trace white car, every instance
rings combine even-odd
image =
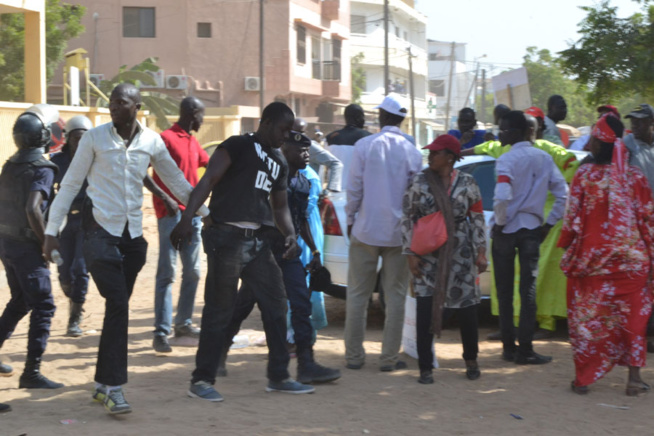
[[[348,266],[349,238],[347,236],[347,224],[345,211],[346,191],[335,193],[323,199],[320,208],[325,235],[324,250],[324,261],[326,268],[330,271],[333,284],[328,294],[340,298],[346,298]],[[484,155],[474,155],[465,157],[455,164],[455,168],[470,174],[474,177],[480,188],[486,224],[488,241],[490,241],[490,228],[489,223],[493,213],[493,198],[496,181],[495,170],[495,158]],[[344,163],[344,178],[346,179],[352,152],[354,147],[350,146],[332,146],[328,149]],[[489,298],[492,275],[490,268],[478,277],[483,298]],[[571,150],[581,161],[589,152]],[[383,298],[383,291],[380,286],[378,278],[376,289]],[[489,242],[487,256],[490,260],[490,244]]]

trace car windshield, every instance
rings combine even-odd
[[[470,174],[474,177],[481,191],[483,207],[485,211],[493,211],[493,199],[495,186],[496,182],[495,177],[495,161],[488,161],[465,165],[456,168]]]

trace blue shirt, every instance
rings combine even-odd
[[[69,168],[72,161],[72,157],[68,151],[65,145],[61,152],[57,153],[51,155],[51,162],[55,163],[58,166],[59,170],[56,176],[55,175],[54,183],[59,187],[65,175]],[[86,195],[86,189],[88,185],[85,180],[83,186],[75,197],[73,201],[73,205],[77,204],[81,206],[81,202],[85,199]]]
[[[496,164],[497,182],[494,195],[494,215],[491,221],[491,225],[496,224],[504,226],[503,233],[513,233],[523,228],[532,229],[539,227],[543,224],[544,207],[549,190],[555,198],[555,202],[549,215],[546,220],[547,224],[554,225],[563,217],[568,190],[567,183],[549,154],[532,146],[531,142],[523,141],[513,145],[509,151],[498,158]]]
[[[30,185],[30,191],[32,192],[36,191],[42,193],[43,197],[43,201],[41,207],[42,213],[46,210],[49,203],[50,196],[55,176],[53,168],[39,167],[34,170],[32,181]]]
[[[467,149],[486,142],[484,138],[485,134],[486,134],[486,130],[474,130],[474,137],[467,143],[462,145],[462,149]],[[462,134],[459,130],[453,129],[448,131],[448,135],[449,134],[455,137],[460,141]]]

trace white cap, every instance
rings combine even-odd
[[[402,117],[407,117],[407,111],[393,94],[388,94],[384,99],[381,104],[375,107],[374,109],[382,109],[388,113]],[[400,110],[404,110],[403,112]]]

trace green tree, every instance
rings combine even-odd
[[[528,46],[523,65],[527,69],[532,100],[533,104],[547,113],[547,102],[550,96],[554,94],[562,95],[566,100],[568,107],[568,114],[564,123],[575,126],[591,125],[596,118],[593,108],[588,104],[584,90],[578,87],[574,81],[562,73],[560,62],[546,49],[540,49]]]
[[[640,0],[642,11],[627,18],[618,18],[617,8],[612,6],[609,0],[603,0],[594,6],[581,7],[588,14],[580,24],[579,33],[583,36],[568,48],[560,53],[561,64],[565,72],[573,76],[580,85],[588,90],[589,100],[596,104],[620,99],[637,93],[651,101],[654,96],[654,8],[648,0]]]
[[[352,97],[352,102],[355,103],[360,104],[361,100],[361,96],[366,86],[366,78],[365,71],[361,65],[361,63],[364,58],[364,54],[365,53],[361,52],[351,58],[351,75]]]
[[[24,101],[24,47],[25,25],[24,14],[12,13],[0,15],[0,78],[0,100],[9,101]],[[46,75],[48,83],[53,75],[56,68],[63,59],[69,40],[78,36],[85,30],[81,23],[81,19],[85,11],[84,7],[64,3],[57,0],[46,0]]]
[[[156,80],[147,72],[157,72],[160,68],[157,64],[158,58],[151,57],[128,69],[126,65],[121,66],[117,75],[110,79],[101,82],[99,88],[104,95],[95,94],[98,98],[95,105],[106,107],[109,103],[106,97],[109,96],[114,87],[121,83],[131,83],[139,87],[142,85],[156,85]],[[156,118],[157,125],[159,129],[164,130],[170,127],[170,123],[165,116],[170,115],[174,115],[178,114],[180,101],[164,93],[155,91],[141,90],[141,94],[144,110],[148,110],[154,114]]]

